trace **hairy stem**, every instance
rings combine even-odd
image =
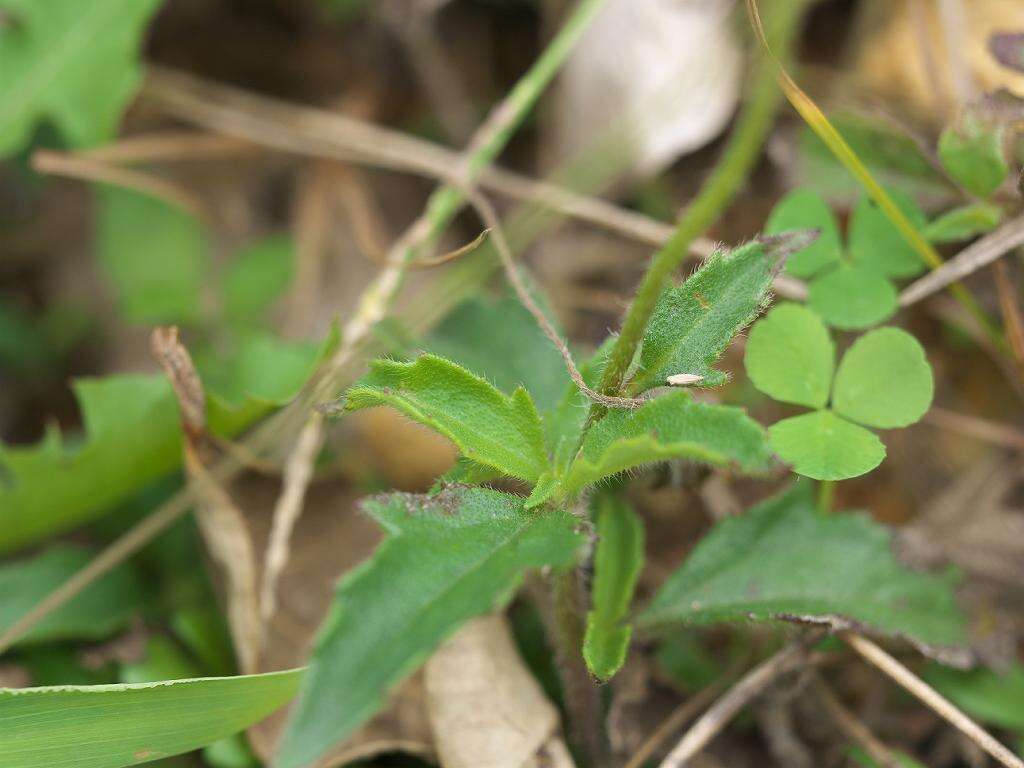
[[[580,582],[580,569],[569,569],[552,574],[552,616],[557,666],[562,683],[565,703],[570,718],[569,729],[570,740],[583,757],[585,764],[594,768],[603,768],[610,764],[610,752],[602,709],[600,690],[589,673],[583,660],[582,651],[585,630],[584,621],[586,610],[584,603],[585,592]]]
[[[599,388],[606,395],[618,394],[660,295],[674,272],[686,256],[692,242],[715,222],[735,196],[747,178],[760,154],[782,99],[773,68],[759,62],[752,88],[718,164],[701,188],[697,196],[684,211],[672,236],[655,255],[636,292],[608,361]],[[773,30],[774,46],[784,57],[788,57],[807,0],[778,3],[773,19],[776,24]],[[600,405],[592,408],[592,417],[600,414]]]

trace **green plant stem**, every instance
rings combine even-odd
[[[481,170],[496,159],[562,65],[606,0],[580,0],[542,54],[500,103],[492,109],[484,123],[475,132],[463,156],[461,167],[451,169],[457,181],[438,187],[428,199],[423,212],[398,240],[387,257],[387,264],[364,292],[354,315],[345,327],[340,347],[324,368],[314,389],[316,398],[321,401],[340,395],[337,373],[351,361],[356,349],[386,315],[402,287],[408,269],[423,245],[437,238],[451,222],[466,200],[462,189],[475,181]]]
[[[819,481],[818,492],[818,507],[823,514],[829,514],[832,510],[835,487],[835,481],[826,481]]]
[[[686,256],[694,239],[705,232],[721,215],[745,182],[760,154],[782,99],[773,68],[762,62],[756,68],[753,86],[719,162],[690,205],[685,209],[672,236],[655,255],[636,292],[608,361],[598,390],[604,394],[615,395],[619,393],[659,297],[675,271]],[[791,0],[779,4],[774,15],[774,48],[788,59],[807,0]],[[591,409],[592,420],[604,413],[600,405]]]
[[[582,653],[585,628],[585,592],[580,582],[580,570],[575,568],[554,573],[551,577],[553,631],[558,672],[562,682],[564,701],[570,717],[569,728],[570,740],[583,758],[584,764],[593,768],[604,768],[610,764],[610,750],[604,721],[600,691],[586,667]]]

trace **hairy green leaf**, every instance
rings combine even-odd
[[[96,249],[102,268],[113,285],[121,312],[129,322],[148,325],[161,323],[194,324],[201,318],[202,298],[209,272],[208,246],[203,228],[195,218],[158,199],[120,188],[102,186],[97,190],[99,206],[96,229]]]
[[[808,303],[829,325],[844,330],[862,329],[876,324],[892,316],[897,309],[897,292],[892,283],[883,275],[856,264],[844,264],[811,282],[809,288]]]
[[[379,360],[374,362],[370,374],[350,389],[345,396],[345,408],[349,410],[388,405],[449,438],[467,458],[527,481],[536,481],[548,468],[541,420],[529,395],[520,387],[509,397],[489,383],[448,360],[426,353],[412,363]]]
[[[786,272],[800,278],[811,278],[825,267],[839,262],[843,248],[837,222],[829,206],[820,195],[810,189],[797,189],[785,196],[773,208],[764,227],[765,234],[774,235],[791,230],[818,229],[818,237],[810,246],[790,256],[786,263]]]
[[[908,571],[893,556],[888,529],[865,516],[851,513],[823,515],[816,510],[811,484],[802,481],[781,494],[751,509],[743,516],[721,520],[699,544],[678,571],[671,576],[638,620],[646,627],[680,623],[704,624],[727,621],[761,620],[782,618],[825,623],[837,628],[855,626],[905,638],[923,646],[954,646],[966,640],[965,621],[956,607],[952,574],[936,576]]]
[[[763,429],[740,408],[695,402],[686,391],[676,391],[657,398],[635,410],[616,410],[609,413],[588,431],[580,451],[562,482],[562,492],[571,497],[584,488],[612,475],[650,463],[672,459],[684,459],[721,466],[735,465],[747,472],[765,471],[771,463]]]
[[[289,237],[273,236],[254,243],[240,250],[225,270],[222,287],[225,314],[231,321],[251,324],[259,322],[275,300],[286,292],[293,278],[294,268],[294,247]]]
[[[977,202],[961,206],[946,212],[928,224],[922,232],[931,242],[942,243],[961,241],[989,232],[997,227],[1002,219],[1002,210],[998,206],[985,202]]]
[[[1024,731],[1024,665],[1017,663],[1005,675],[986,668],[962,671],[936,665],[929,667],[924,676],[926,681],[970,714],[985,722],[1004,728]]]
[[[959,126],[949,127],[942,132],[938,145],[939,158],[949,175],[973,194],[986,198],[996,191],[1008,175],[1009,167],[1003,155],[1001,129],[986,125],[974,115],[967,114]]]
[[[827,409],[781,420],[769,428],[770,445],[783,461],[791,465],[796,473],[819,480],[838,480],[851,478],[867,473],[879,465],[886,455],[885,447],[873,433],[836,415]]]
[[[486,489],[456,486],[433,496],[393,494],[368,500],[364,508],[379,521],[390,535],[371,560],[347,575],[339,585],[332,611],[321,629],[309,673],[276,762],[277,768],[297,768],[310,764],[368,719],[381,705],[386,691],[416,669],[463,621],[487,611],[507,597],[525,569],[550,565],[563,567],[573,563],[582,540],[572,516],[562,511],[536,513],[523,510],[524,499]]]
[[[660,297],[644,337],[639,360],[641,366],[629,388],[635,393],[666,384],[669,376],[682,373],[703,376],[702,386],[714,386],[724,381],[724,375],[711,367],[735,335],[753,320],[766,303],[775,265],[760,244],[751,243],[731,251],[717,252],[681,285],[668,287]]]
[[[57,640],[101,640],[127,626],[131,619],[145,602],[146,594],[138,575],[129,566],[122,564],[98,579],[35,625],[19,639],[18,644]],[[31,557],[0,566],[0,632],[4,631],[33,608],[45,597],[85,566],[96,556],[95,552],[84,547],[56,544]]]
[[[197,679],[129,685],[61,686],[48,688],[0,689],[0,763],[6,768],[35,768],[58,765],[62,768],[120,768],[191,751],[244,729],[273,712],[295,694],[303,672],[299,670],[258,675]]]
[[[601,680],[608,680],[619,670],[625,661],[633,628],[625,622],[644,560],[644,523],[620,496],[607,493],[598,495],[594,503],[598,538],[594,561],[595,572],[592,593],[593,609],[588,613],[583,652],[589,671]]]
[[[172,471],[180,464],[181,440],[177,408],[169,383],[161,376],[120,376],[101,379],[80,379],[72,385],[81,407],[84,436],[76,447],[64,447],[59,431],[51,430],[40,444],[30,447],[11,447],[0,445],[0,469],[6,470],[0,486],[0,553],[73,528],[147,484]]]
[[[142,79],[138,60],[140,40],[147,22],[160,4],[158,0],[92,0],[86,4],[73,0],[0,0],[0,9],[11,16],[0,28],[0,157],[11,154],[25,147],[36,124],[46,118],[54,123],[70,145],[78,147],[97,143],[113,136],[122,111]]]
[[[839,414],[858,423],[879,428],[903,427],[918,421],[930,407],[934,389],[932,373],[923,349],[914,337],[902,330],[889,327],[874,330],[859,338],[844,355],[837,370],[834,387],[833,408]]]
[[[775,307],[751,329],[745,352],[745,367],[752,383],[760,391],[779,401],[816,408],[823,407],[828,401],[834,365],[834,346],[827,329],[815,313],[799,305],[787,303]]]
[[[423,343],[426,351],[453,361],[493,383],[499,389],[509,394],[520,385],[530,393],[542,413],[549,411],[558,403],[564,391],[567,378],[566,368],[559,352],[541,330],[536,321],[516,298],[506,297],[501,299],[475,298],[466,301],[449,314]]]
[[[914,277],[926,268],[914,248],[908,243],[901,233],[871,198],[865,196],[859,200],[850,219],[848,235],[848,249],[854,263],[892,278]],[[925,215],[910,196],[896,189],[887,189],[889,195],[911,223],[918,229],[924,229],[927,223]]]

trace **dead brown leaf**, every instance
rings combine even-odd
[[[558,734],[559,715],[519,656],[506,619],[503,615],[495,614],[475,619],[465,625],[432,656],[425,668],[425,682],[429,715],[439,759],[443,768],[523,768],[546,765],[569,768],[573,763]]]

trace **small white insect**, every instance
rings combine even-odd
[[[704,379],[702,375],[682,373],[672,375],[667,378],[667,383],[671,386],[687,386],[698,383]]]

